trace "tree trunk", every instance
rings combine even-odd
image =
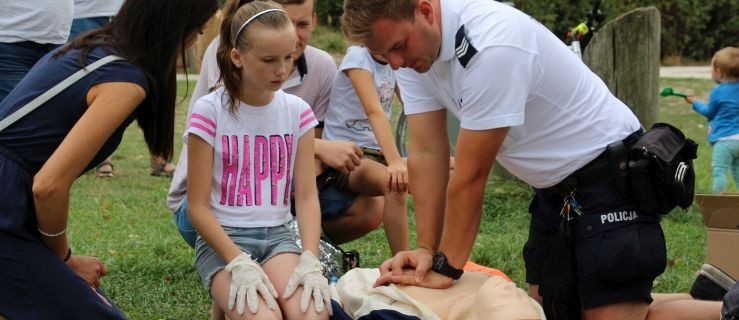
[[[614,95],[632,109],[644,127],[648,128],[659,119],[659,111],[658,106],[660,51],[660,12],[654,7],[647,7],[635,9],[607,23],[593,38],[585,51],[584,60],[591,70],[601,77]]]

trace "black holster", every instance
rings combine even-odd
[[[609,166],[609,170],[611,170],[616,182],[618,191],[619,199],[624,200],[631,198],[631,186],[629,172],[629,156],[627,148],[623,141],[618,141],[608,145],[606,150]]]
[[[581,303],[578,289],[574,256],[574,247],[573,240],[561,230],[554,235],[542,237],[539,243],[536,244],[537,250],[545,250],[549,253],[544,263],[538,291],[543,300],[543,308],[547,319],[560,320],[577,319],[581,319]]]

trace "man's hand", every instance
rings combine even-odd
[[[100,278],[106,274],[107,274],[107,269],[99,259],[95,257],[85,256],[76,256],[72,255],[66,264],[90,285],[95,288],[100,287]]]
[[[407,284],[408,280],[407,277],[413,278],[414,283],[418,283],[418,285],[422,285],[429,269],[430,269],[433,257],[433,253],[429,250],[425,248],[419,248],[412,251],[402,251],[397,253],[394,257],[387,260],[380,265],[380,271],[381,275],[375,283],[375,287],[392,283],[398,283]],[[413,274],[409,276],[407,269],[410,269]]]
[[[433,271],[429,271],[421,281],[418,281],[415,275],[415,270],[411,269],[404,269],[402,275],[396,275],[390,272],[379,275],[381,276],[375,281],[375,286],[382,285],[386,285],[392,283],[402,285],[410,285],[438,289],[443,289],[451,287],[453,284],[453,279],[449,277],[439,274]]]
[[[348,174],[358,166],[360,165],[363,154],[362,150],[352,142],[337,140],[330,141],[326,140],[316,139],[315,148],[316,157],[325,165],[343,173],[344,174]]]

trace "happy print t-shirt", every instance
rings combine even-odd
[[[193,107],[193,111],[186,134],[194,134],[203,139],[214,148],[211,198],[210,202],[213,214],[220,225],[235,227],[266,227],[284,224],[291,218],[290,209],[290,190],[298,141],[301,136],[317,125],[317,121],[310,107],[301,99],[280,90],[276,92],[273,99],[268,105],[257,107],[239,103],[236,115],[231,114],[228,109],[228,95],[222,87],[198,100]]]

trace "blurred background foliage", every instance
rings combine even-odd
[[[739,21],[736,17],[739,12],[739,0],[602,0],[600,8],[606,15],[605,23],[635,8],[651,6],[657,7],[661,14],[661,59],[667,63],[686,63],[709,60],[715,51],[726,46],[739,46]],[[568,30],[583,21],[593,6],[593,0],[516,0],[512,1],[516,7],[540,21],[563,40]],[[339,29],[343,0],[317,0],[316,7],[320,23],[328,27]]]

